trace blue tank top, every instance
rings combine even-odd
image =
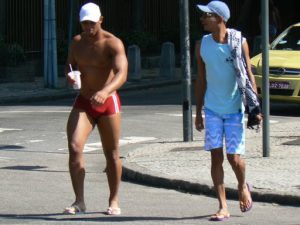
[[[228,44],[224,44],[218,43],[214,40],[211,34],[204,36],[202,40],[201,45],[200,54],[205,64],[206,72],[207,89],[206,89],[204,101],[204,107],[215,112],[219,114],[229,114],[236,113],[244,111],[240,94],[236,80],[236,76],[230,51]]]

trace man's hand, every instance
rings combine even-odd
[[[90,100],[92,105],[103,105],[107,98],[108,98],[109,94],[110,93],[105,92],[107,91],[101,90],[97,92],[90,98]]]
[[[67,77],[67,82],[71,85],[72,85],[76,82],[74,78],[75,77],[70,77],[69,75],[65,76]]]
[[[199,131],[201,132],[204,128],[204,123],[203,119],[202,114],[198,114],[196,115],[195,124],[195,128]]]

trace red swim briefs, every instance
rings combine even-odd
[[[108,97],[103,105],[97,106],[92,105],[89,99],[87,99],[80,95],[77,96],[73,105],[74,108],[82,109],[93,118],[97,119],[101,116],[107,116],[119,113],[120,111],[121,106],[119,97],[117,93],[115,91],[115,93]]]

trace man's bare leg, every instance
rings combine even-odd
[[[242,211],[248,211],[245,209],[249,209],[251,207],[252,201],[250,193],[250,189],[249,191],[245,180],[245,161],[241,158],[239,154],[227,154],[227,157],[230,164],[236,176],[238,183],[238,190],[240,202],[240,206]]]
[[[217,149],[211,150],[211,174],[212,178],[219,202],[219,210],[216,214],[218,217],[220,213],[222,217],[223,216],[229,216],[229,213],[227,208],[226,195],[224,183],[224,175],[223,164],[222,166],[224,159],[223,151],[222,147]]]
[[[120,131],[121,115],[120,113],[109,116],[103,116],[99,119],[98,124],[98,128],[101,135],[101,139],[104,153],[106,158],[106,172],[110,191],[109,202],[109,207],[114,208],[119,208],[119,204],[118,193],[121,180],[122,170],[122,164],[120,159],[119,146]]]
[[[75,108],[71,111],[67,125],[67,132],[69,152],[69,166],[70,174],[75,195],[76,198],[74,203],[71,205],[76,205],[80,207],[80,209],[85,210],[84,193],[84,188],[85,168],[83,155],[83,151],[84,145],[89,135],[93,129],[93,122],[83,110],[77,109]]]

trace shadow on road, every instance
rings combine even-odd
[[[113,222],[144,221],[170,221],[193,220],[206,219],[211,215],[205,215],[193,217],[182,217],[176,218],[176,217],[144,216],[106,216],[100,215],[106,212],[89,212],[84,214],[84,216],[80,215],[81,216],[75,215],[65,215],[61,213],[38,214],[0,214],[0,218],[5,219],[20,220],[24,221],[25,220],[31,220],[58,221],[56,222],[63,221],[73,221],[96,222]],[[101,214],[98,216],[90,216],[95,214]]]

